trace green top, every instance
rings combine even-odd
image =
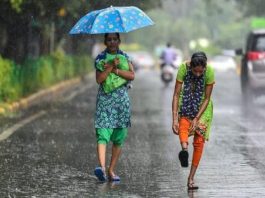
[[[205,84],[213,84],[215,82],[214,69],[213,70],[212,66],[208,65],[206,67],[205,80]],[[182,63],[179,68],[178,71],[177,75],[177,79],[179,82],[183,82],[186,74],[187,72],[187,67],[186,63]]]
[[[119,58],[120,63],[117,67],[121,70],[125,70],[127,71],[129,70],[129,66],[127,58],[123,55],[119,54],[112,54],[106,53],[106,57],[104,60],[100,60],[96,65],[96,68],[101,71],[104,71],[104,64],[107,63],[113,63],[113,62],[115,58]],[[110,92],[127,83],[127,80],[113,73],[110,73],[104,82],[102,83],[105,93],[110,93]]]
[[[201,133],[203,136],[205,140],[209,140],[210,129],[213,116],[213,103],[211,99],[207,107],[201,116],[199,122],[199,126]],[[204,93],[201,100],[203,103],[205,96],[205,89],[206,85],[210,85],[215,83],[215,80],[214,69],[209,65],[206,66],[205,76],[204,89]],[[185,62],[181,64],[178,70],[177,77],[177,81],[181,82],[182,83],[187,73],[187,66],[186,62]],[[179,110],[181,109],[183,93],[183,90],[181,90],[179,101]]]

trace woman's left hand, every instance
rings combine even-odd
[[[198,125],[198,120],[200,120],[196,117],[192,120],[189,132],[191,133],[192,132],[196,129]]]
[[[118,57],[116,57],[113,61],[114,67],[116,67],[117,68],[120,63],[120,61]]]

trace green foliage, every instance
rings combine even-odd
[[[38,59],[27,59],[21,68],[20,75],[20,79],[23,89],[23,95],[28,95],[28,94],[38,90],[41,88],[45,88],[51,85],[55,82],[53,71],[53,63],[51,57],[47,57],[43,56],[45,57],[41,57]]]
[[[76,74],[83,75],[87,73],[91,72],[94,67],[92,58],[87,56],[83,56],[85,55],[81,56],[75,56],[73,59],[73,60],[75,64],[75,68],[74,66],[75,72]]]
[[[75,76],[75,66],[73,58],[68,56],[65,56],[64,60],[65,72],[65,79],[69,79]]]
[[[16,12],[21,12],[21,6],[23,2],[23,0],[10,0],[11,6],[15,11],[16,9]]]
[[[52,0],[0,0],[0,23],[2,30],[0,33],[0,45],[3,49],[3,55],[8,58],[21,62],[27,58],[26,50],[22,52],[16,53],[21,47],[21,42],[26,40],[32,36],[41,38],[39,45],[41,55],[48,54],[59,46],[62,40],[69,39],[68,33],[71,28],[77,21],[79,19],[87,13],[92,10],[105,8],[111,5],[116,6],[137,6],[143,9],[147,9],[151,7],[158,6],[160,1],[145,0],[145,2],[140,1],[122,0],[110,0],[94,1],[82,0],[76,1],[60,0],[56,1]],[[8,32],[5,39],[2,37],[1,32]],[[80,51],[79,47],[81,45],[77,45],[73,53]],[[55,39],[53,39],[53,31],[55,35]],[[16,54],[20,54],[20,56],[16,58]],[[3,42],[5,46],[1,46]],[[52,27],[55,27],[54,31]],[[84,49],[81,49],[86,52]]]
[[[264,6],[265,8],[265,1],[263,0],[236,0],[240,9],[244,14],[246,16],[250,16],[265,17]]]
[[[53,65],[54,75],[56,80],[59,81],[64,80],[65,78],[65,71],[66,73],[65,67],[65,63],[64,65],[65,59],[65,54],[62,50],[58,49],[60,50],[57,50],[53,53],[51,55],[54,64]]]
[[[36,85],[38,89],[41,88],[46,88],[53,84],[55,81],[53,71],[53,64],[52,60],[48,57],[41,57],[36,61],[37,65],[37,69],[38,67],[36,74]]]
[[[91,58],[84,56],[78,57],[66,56],[63,51],[58,50],[50,56],[43,56],[37,59],[27,59],[22,66],[15,64],[11,61],[0,57],[0,102],[9,102],[17,100],[22,96],[26,96],[41,89],[49,87],[54,84],[63,80],[71,79],[76,76],[81,76],[85,75],[93,69],[93,63]]]
[[[18,78],[17,67],[12,61],[4,59],[0,56],[0,101],[11,101],[16,99],[21,96],[21,90]]]
[[[150,50],[154,49],[157,45],[164,45],[168,42],[170,42],[178,48],[180,48],[184,53],[184,55],[188,55],[192,52],[189,48],[190,41],[197,40],[201,38],[207,38],[210,44],[209,47],[200,49],[208,52],[209,53],[215,53],[220,52],[224,49],[238,48],[243,45],[246,36],[249,29],[248,19],[243,17],[240,7],[235,0],[230,0],[217,1],[211,0],[198,0],[194,1],[190,0],[184,1],[167,1],[168,5],[167,10],[156,9],[148,11],[147,14],[152,18],[156,25],[130,33],[126,39],[126,41],[133,42],[137,41]],[[184,7],[189,8],[189,9],[183,10]],[[148,35],[148,40],[147,37],[141,35]]]

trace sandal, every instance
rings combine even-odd
[[[188,190],[198,190],[199,188],[199,187],[194,185],[194,182],[191,182],[187,184]]]
[[[188,162],[189,154],[187,150],[183,150],[179,152],[179,159],[182,167],[188,167]]]
[[[120,181],[120,177],[116,175],[110,176],[110,174],[108,178],[110,182],[119,182]]]
[[[109,170],[108,171],[108,180],[111,182],[119,182],[120,181],[120,177],[116,175],[112,172],[111,174]]]
[[[95,176],[99,179],[98,180],[103,182],[107,180],[106,174],[105,173],[102,168],[103,167],[96,167],[94,171]]]

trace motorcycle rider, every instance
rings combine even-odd
[[[167,46],[163,51],[160,57],[160,58],[162,61],[161,65],[161,69],[166,65],[171,65],[174,69],[176,66],[174,64],[175,59],[176,61],[177,55],[177,54],[175,50],[172,46],[168,41]]]

